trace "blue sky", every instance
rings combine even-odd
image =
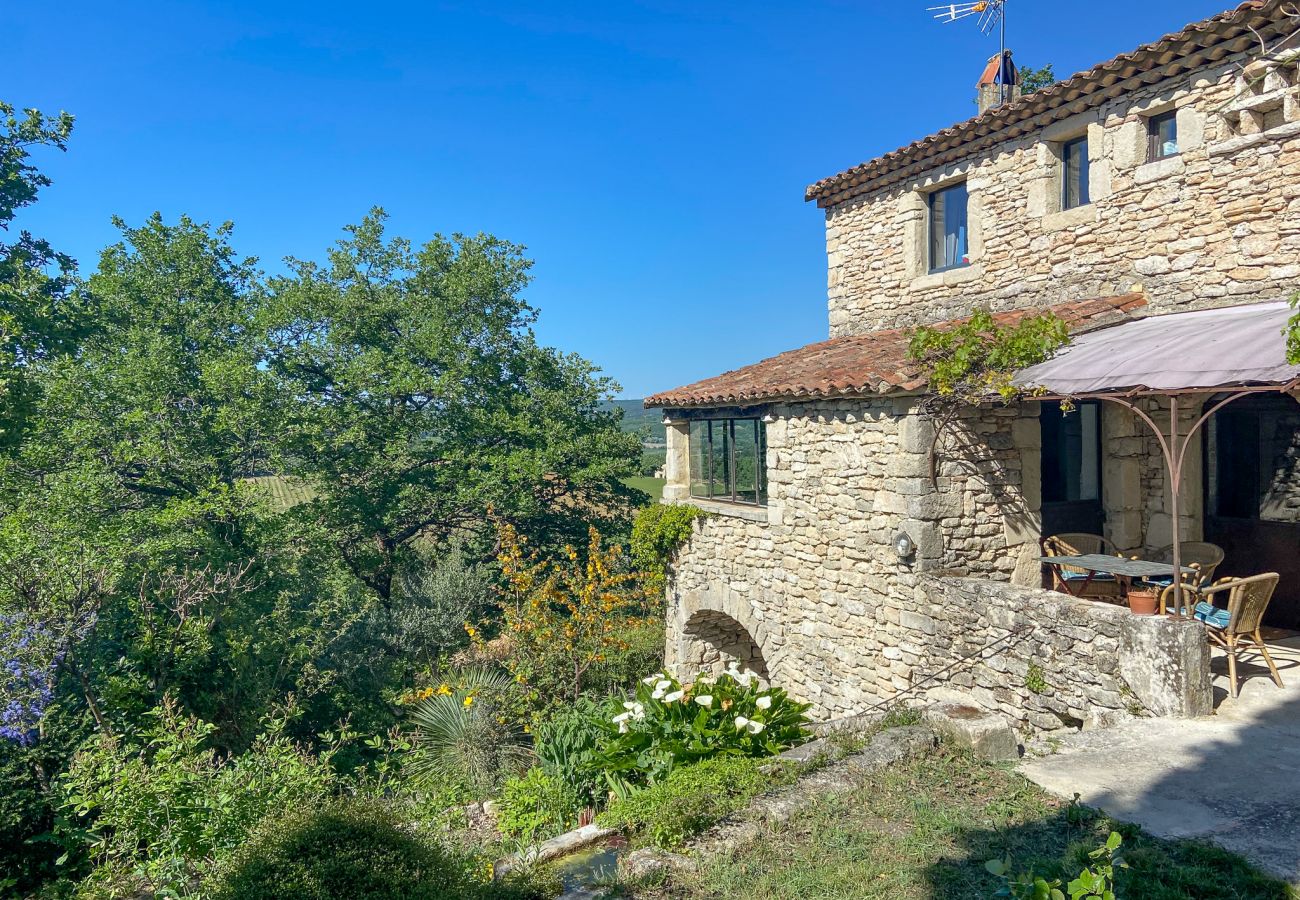
[[[12,5],[6,11],[6,52],[0,62],[0,90],[10,103],[75,113],[78,126],[68,153],[38,160],[57,183],[18,221],[93,268],[99,249],[114,239],[112,214],[136,223],[152,211],[236,224],[235,246],[274,271],[284,256],[316,257],[373,204],[387,208],[394,231],[420,241],[436,231],[487,231],[528,246],[536,279],[526,295],[541,311],[540,338],[595,361],[633,397],[696,380],[827,336],[822,212],[801,200],[806,184],[970,116],[975,79],[997,44],[970,23],[938,25],[924,9],[939,0],[773,3],[603,2],[264,2],[62,3]],[[1099,1],[1086,6],[1010,0],[1009,45],[1022,65],[1052,64],[1065,76],[1227,7],[1227,0]]]

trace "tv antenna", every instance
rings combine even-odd
[[[1001,100],[1006,101],[1006,79],[1009,68],[1006,62],[1006,21],[1005,8],[1007,0],[977,0],[977,2],[966,2],[952,3],[926,8],[933,13],[934,18],[944,23],[949,23],[968,18],[977,17],[978,26],[985,35],[990,34],[996,26],[998,30],[1000,45],[998,59],[999,84]]]

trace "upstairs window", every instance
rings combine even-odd
[[[767,500],[766,465],[766,439],[764,422],[757,418],[723,418],[692,421],[690,425],[689,458],[691,497],[751,504],[764,504]]]
[[[929,195],[929,272],[939,272],[969,265],[968,234],[968,196],[967,185],[963,182],[934,192]]]
[[[1061,144],[1062,186],[1061,209],[1066,210],[1089,204],[1091,202],[1089,188],[1089,174],[1088,142],[1086,136]]]
[[[1159,115],[1153,116],[1148,119],[1148,138],[1149,142],[1148,161],[1154,161],[1177,155],[1179,151],[1176,114],[1173,110]]]

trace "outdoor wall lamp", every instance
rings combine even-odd
[[[893,547],[900,560],[904,560],[912,556],[915,551],[915,544],[913,540],[907,532],[903,531],[894,538]]]

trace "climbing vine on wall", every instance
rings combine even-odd
[[[920,367],[932,392],[921,406],[938,421],[930,454],[931,481],[937,481],[937,447],[943,432],[964,409],[991,401],[1009,404],[1022,397],[1042,393],[1015,385],[1014,377],[1019,370],[1046,361],[1069,342],[1068,326],[1060,317],[1050,312],[1027,316],[1009,324],[999,324],[988,310],[977,309],[964,322],[946,327],[921,326],[911,332],[907,357]]]

